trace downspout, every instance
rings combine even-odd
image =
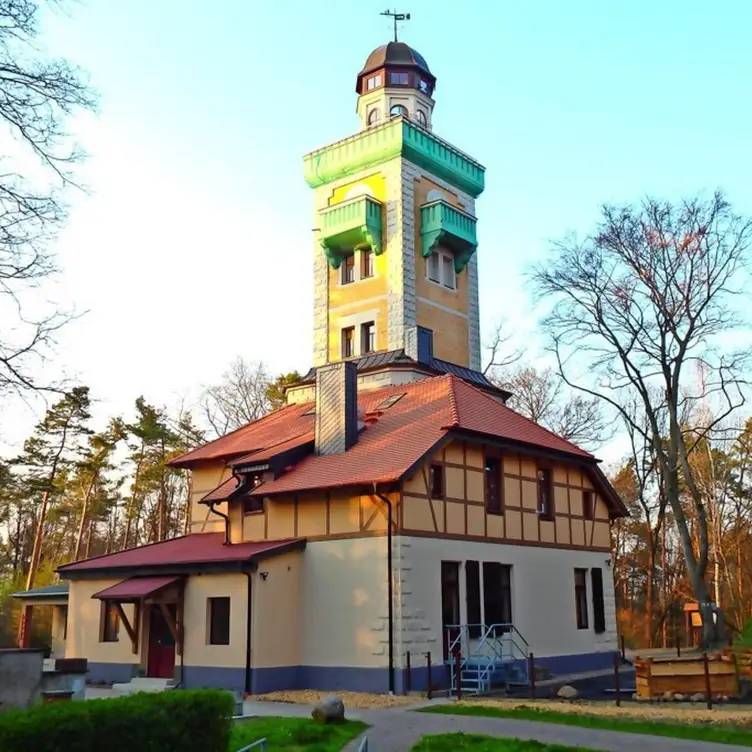
[[[224,519],[225,525],[225,530],[224,541],[223,545],[230,545],[230,535],[229,524],[230,524],[228,515],[214,508],[217,502],[209,502],[209,512],[219,516]]]
[[[252,585],[251,572],[246,571],[245,574],[247,578],[247,617],[246,640],[245,675],[245,692],[247,695],[251,693],[251,630],[252,608]]]
[[[389,694],[393,695],[395,691],[394,670],[394,625],[393,602],[393,580],[392,576],[393,572],[392,551],[392,530],[393,512],[392,501],[378,491],[376,482],[373,485],[375,495],[386,504],[388,513],[387,518],[388,527],[387,532],[387,581],[388,613],[388,670]]]

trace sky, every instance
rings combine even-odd
[[[215,382],[235,356],[266,362],[273,373],[310,367],[312,346],[312,192],[302,178],[302,155],[357,131],[355,79],[370,50],[391,39],[391,22],[380,16],[384,0],[279,0],[273,4],[241,0],[80,0],[67,11],[45,14],[40,47],[82,67],[101,96],[97,114],[75,117],[69,127],[90,155],[81,175],[90,191],[71,196],[71,216],[55,247],[62,273],[57,284],[39,293],[82,314],[60,334],[55,355],[45,367],[91,386],[98,418],[129,411],[139,394],[157,405],[194,404],[203,385]],[[593,229],[602,202],[632,202],[647,194],[669,199],[722,187],[739,212],[752,213],[752,100],[748,95],[752,56],[752,3],[688,0],[597,2],[588,0],[484,1],[413,0],[397,10],[411,13],[399,36],[422,53],[437,78],[433,131],[486,166],[486,190],[477,202],[481,317],[485,336],[499,320],[537,359],[536,314],[526,274],[562,235]],[[0,443],[19,443],[39,415],[19,404],[3,409]]]

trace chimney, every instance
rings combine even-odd
[[[357,442],[358,432],[357,393],[357,375],[356,364],[350,360],[319,367],[316,372],[315,454],[324,455],[343,453]]]
[[[433,359],[433,331],[424,327],[417,326],[406,329],[405,336],[405,351],[407,355],[417,362],[426,365],[430,365]]]

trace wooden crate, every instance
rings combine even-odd
[[[634,661],[637,695],[642,698],[657,698],[667,693],[689,695],[706,692],[706,683],[704,662],[701,656],[688,656],[680,658],[656,659],[651,658],[643,659],[638,658]],[[714,655],[708,657],[708,668],[711,696],[715,698],[723,696],[733,697],[739,695],[739,678],[736,663],[732,656]]]

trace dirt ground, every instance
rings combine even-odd
[[[352,692],[347,691],[329,692],[310,690],[299,690],[295,691],[277,691],[265,694],[247,696],[250,701],[265,701],[304,704],[316,704],[324,698],[329,696],[336,695],[342,698],[345,708],[360,709],[378,709],[410,705],[420,701],[421,697],[415,696],[387,695]]]
[[[739,725],[752,725],[752,708],[729,705],[716,705],[712,710],[689,703],[668,703],[653,705],[636,702],[622,702],[621,707],[616,707],[614,702],[565,701],[561,700],[532,700],[478,699],[463,702],[463,704],[478,704],[506,709],[525,707],[569,713],[637,718],[644,720],[654,720],[688,722],[733,723]]]

